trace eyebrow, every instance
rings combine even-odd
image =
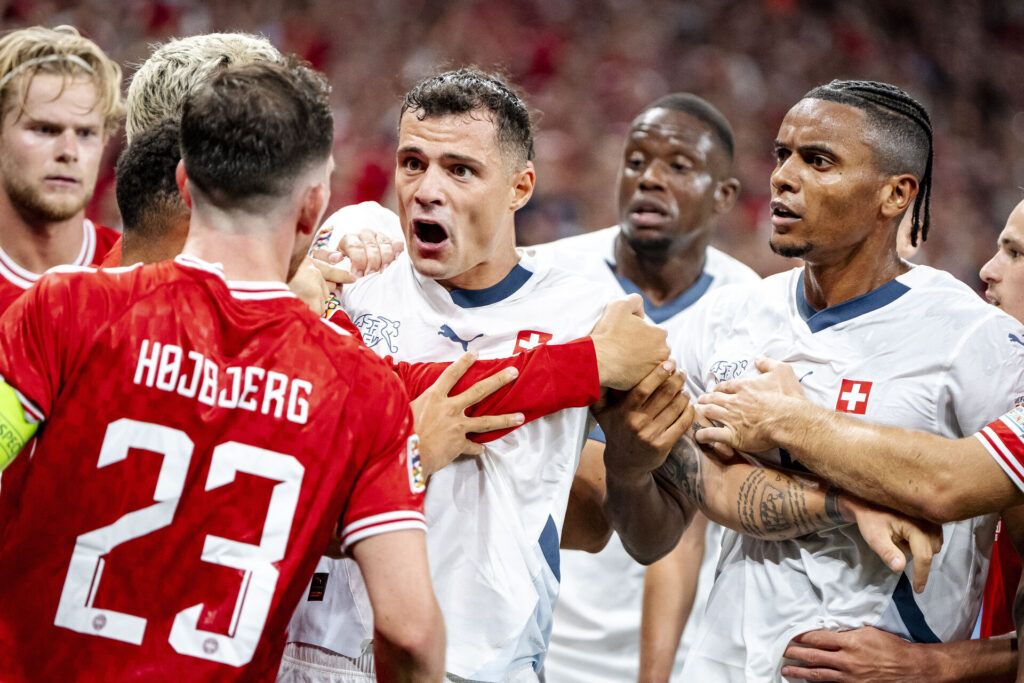
[[[1003,247],[1009,246],[1019,249],[1021,244],[1019,240],[1011,237],[1001,237],[998,241],[998,246]]]
[[[802,155],[810,153],[824,154],[825,155],[834,157],[836,155],[833,150],[826,146],[818,144],[813,144],[811,145],[805,145],[797,147],[796,150]],[[783,148],[788,149],[791,147],[779,140],[775,140],[773,149]]]
[[[477,159],[473,157],[452,152],[446,152],[441,155],[441,159],[447,161],[453,161],[469,165],[480,166],[481,162]],[[422,148],[415,146],[402,146],[397,151],[398,154],[414,154],[426,156]]]

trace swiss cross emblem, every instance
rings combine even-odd
[[[835,410],[837,411],[856,414],[865,414],[872,385],[871,382],[843,379],[842,382],[838,399]]]
[[[530,330],[523,330],[518,333],[514,349],[512,354],[518,354],[544,344],[551,340],[553,335],[548,333]]]

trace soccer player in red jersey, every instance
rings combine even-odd
[[[111,133],[115,132],[123,109],[120,92],[121,70],[95,43],[83,37],[71,26],[52,28],[34,27],[13,31],[0,38],[0,311],[4,310],[47,269],[64,264],[97,265],[118,238],[118,232],[86,220],[84,212],[94,190],[103,150]]]
[[[338,519],[342,544],[362,568],[375,614],[376,655],[382,680],[439,680],[443,669],[444,630],[427,569],[422,512],[423,482],[407,395],[392,369],[346,332],[314,316],[283,284],[300,264],[328,200],[333,124],[323,77],[301,66],[264,64],[226,69],[188,97],[182,120],[180,186],[193,211],[183,255],[174,261],[114,270],[68,269],[47,276],[0,319],[0,442],[6,463],[39,425],[33,453],[18,456],[28,466],[5,474],[0,497],[0,679],[7,681],[67,680],[269,680],[277,670],[286,624]]]

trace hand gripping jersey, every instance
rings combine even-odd
[[[281,658],[286,625],[339,518],[346,547],[371,535],[403,529],[424,529],[407,396],[391,368],[347,334],[309,312],[281,283],[226,282],[216,266],[182,256],[173,262],[104,271],[57,272],[47,276],[0,319],[0,375],[20,393],[26,412],[43,422],[31,457],[26,449],[4,474],[0,496],[0,680],[9,681],[239,681],[272,680]]]
[[[548,656],[545,662],[545,677],[552,683],[614,683],[635,680],[640,658],[640,634],[645,567],[633,560],[624,549],[617,534],[613,534],[606,547],[597,554],[569,550],[562,553],[562,581]],[[723,285],[760,280],[753,270],[715,248],[708,247],[704,272],[696,283],[673,301],[657,307],[645,299],[645,311],[649,317],[676,337],[691,324],[696,305],[706,293]],[[615,272],[614,246],[621,229],[613,227],[568,238],[536,247],[539,251],[551,251],[565,268],[625,293],[642,293],[633,282]],[[677,652],[675,672],[679,672],[694,635],[703,616],[707,597],[712,587],[723,527],[709,522],[705,536],[705,549],[694,602]],[[599,432],[593,436],[604,440]]]
[[[431,477],[427,495],[428,551],[435,590],[445,618],[448,636],[447,669],[457,676],[480,681],[534,680],[546,649],[559,574],[559,536],[569,490],[586,431],[587,410],[574,407],[534,421],[489,444],[481,457],[463,457]],[[343,290],[343,306],[371,349],[402,361],[451,361],[468,349],[479,352],[482,359],[509,356],[544,343],[561,343],[588,333],[611,295],[590,282],[576,278],[527,252],[504,280],[489,289],[446,291],[439,283],[417,274],[405,253],[383,273],[370,275]],[[316,571],[329,577],[323,602],[302,602],[291,625],[290,640],[316,645],[352,657],[359,657],[372,632],[354,563],[324,559]]]
[[[791,364],[808,398],[817,404],[881,423],[954,437],[970,434],[1024,393],[1024,347],[1012,340],[1024,334],[1019,323],[987,304],[949,274],[920,265],[861,297],[817,312],[805,300],[802,268],[768,278],[755,286],[726,287],[708,296],[693,327],[681,333],[682,364],[696,394],[723,380],[755,373],[754,358],[759,352]],[[943,550],[935,558],[925,593],[915,596],[906,574],[893,574],[869,548],[852,525],[787,541],[765,541],[726,530],[719,570],[708,604],[705,621],[683,670],[687,680],[742,681],[778,681],[782,653],[791,637],[812,629],[844,630],[870,624],[920,643],[969,638],[976,619],[992,540],[995,515],[945,525]],[[775,450],[762,457],[787,468],[801,468],[785,451]]]
[[[87,219],[83,223],[82,245],[78,255],[70,265],[79,266],[99,265],[112,246],[120,239],[120,233],[110,228],[96,225]],[[6,310],[17,297],[40,278],[41,274],[31,272],[20,266],[0,248],[0,313]]]

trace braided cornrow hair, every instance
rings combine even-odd
[[[892,136],[893,147],[905,145],[907,140],[918,136],[899,122],[910,122],[911,128],[923,134],[924,138],[918,142],[927,144],[927,158],[923,173],[919,179],[920,189],[915,201],[912,214],[911,243],[916,247],[919,235],[922,242],[926,240],[930,221],[930,198],[932,182],[933,156],[933,138],[930,117],[923,106],[903,90],[891,84],[872,81],[848,81],[834,80],[828,84],[817,87],[808,92],[803,98],[827,100],[854,106],[867,112],[873,123]],[[882,160],[885,172],[902,173],[907,171],[907,155],[904,149],[903,155],[897,152]],[[909,151],[915,157],[921,153],[919,148]]]

